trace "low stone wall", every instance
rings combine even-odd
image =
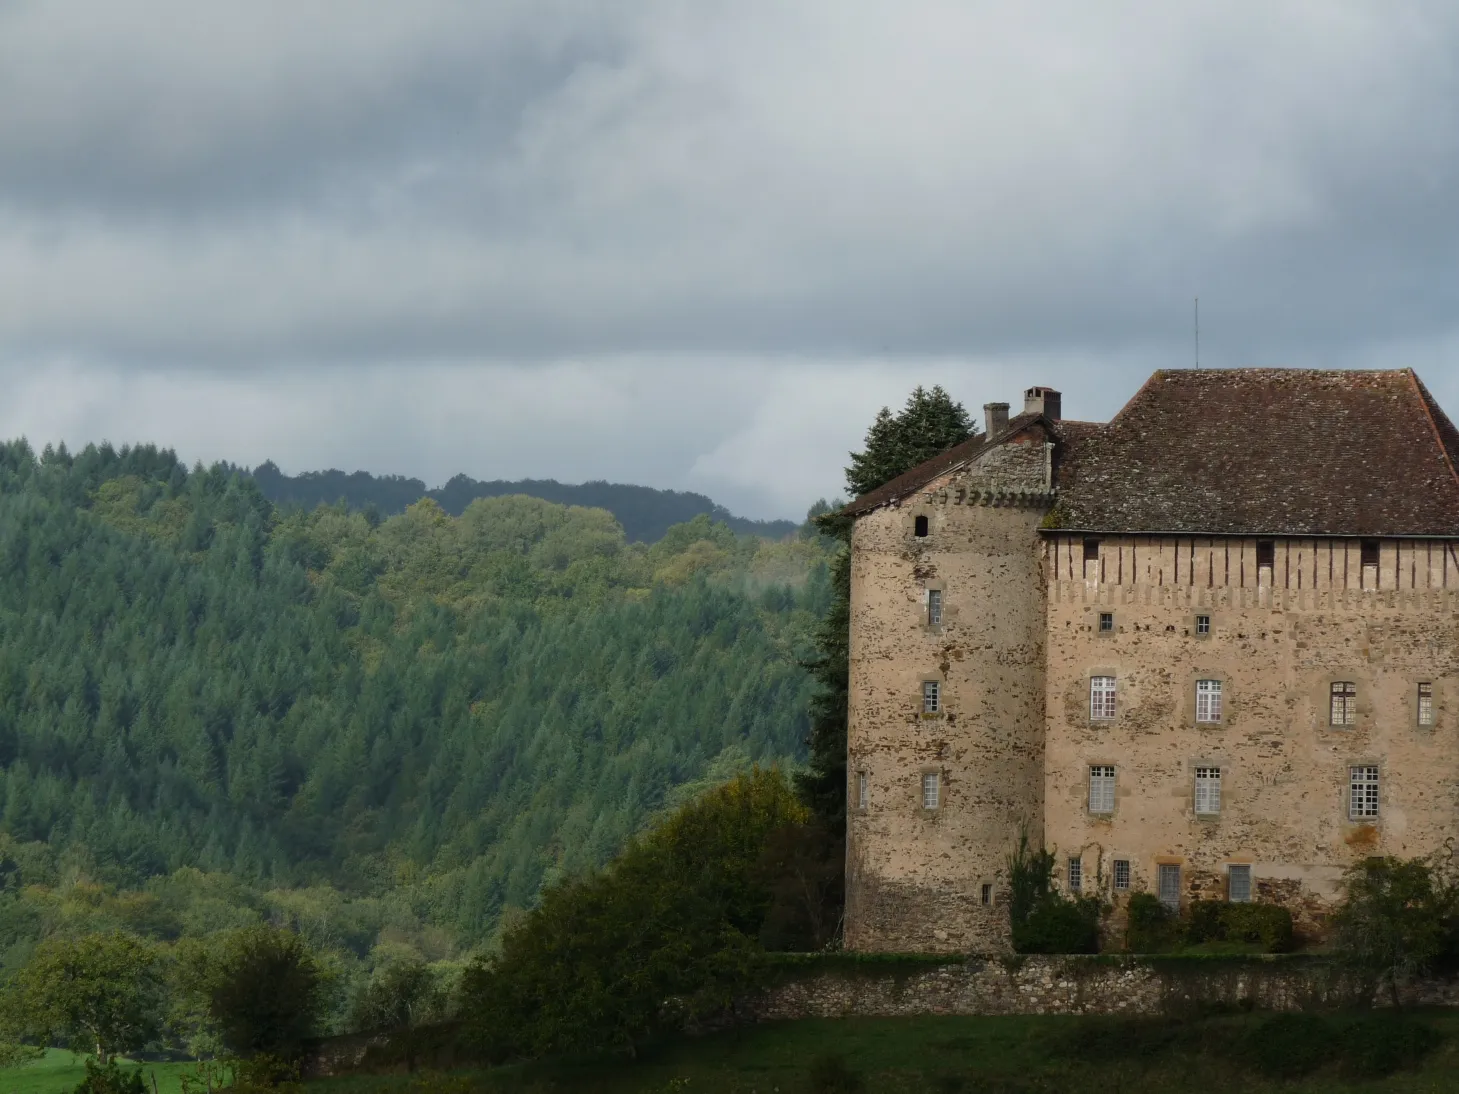
[[[1172,958],[1044,957],[960,960],[946,963],[842,960],[810,961],[782,966],[780,981],[744,1009],[751,1020],[766,1021],[820,1017],[942,1015],[1074,1014],[1173,1015],[1219,1006],[1285,1011],[1343,1006],[1362,1001],[1365,985],[1333,963],[1318,957],[1278,956],[1231,959]],[[1403,993],[1405,1004],[1459,1005],[1459,981],[1427,979],[1408,986]],[[1381,1006],[1390,1000],[1380,992],[1370,1001]]]

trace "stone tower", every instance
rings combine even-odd
[[[1059,416],[1059,393],[1037,387],[1028,391],[1024,412],[1010,420],[1006,403],[984,407],[988,431],[938,458],[942,466],[924,467],[912,493],[900,478],[855,502],[851,581],[846,944],[852,951],[987,951],[1007,948],[1006,857],[1024,827],[1036,847],[1043,839],[1046,590],[1039,529],[1052,504],[1052,431]]]

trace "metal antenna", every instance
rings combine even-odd
[[[1199,299],[1197,295],[1194,301],[1194,327],[1195,349],[1195,369],[1199,370],[1200,366],[1199,359]]]

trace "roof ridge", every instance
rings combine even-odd
[[[1414,369],[1410,367],[1403,370],[1408,376],[1412,387],[1432,431],[1444,460],[1450,471],[1452,477],[1459,483],[1459,473],[1432,412],[1426,387],[1419,379]]]

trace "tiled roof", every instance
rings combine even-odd
[[[1054,422],[1057,503],[1054,518],[1060,528],[1105,532],[1389,536],[1459,536],[1459,433],[1412,370],[1354,371],[1278,369],[1164,370],[1155,373],[1110,423]],[[1037,413],[1017,416],[997,438],[977,436],[849,504],[846,511],[854,516],[899,499],[1042,418]]]
[[[1357,371],[1276,369],[1170,370],[1156,372],[1110,423],[1094,430],[1069,430],[1056,450],[1057,522],[1061,528],[1125,532],[1386,536],[1459,535],[1459,433],[1411,370]]]
[[[1011,418],[1007,427],[990,440],[987,434],[976,434],[968,440],[934,457],[913,469],[852,501],[842,511],[853,516],[863,514],[914,492],[923,485],[974,458],[983,451],[1040,419],[1041,415],[1034,413],[1025,413]]]

